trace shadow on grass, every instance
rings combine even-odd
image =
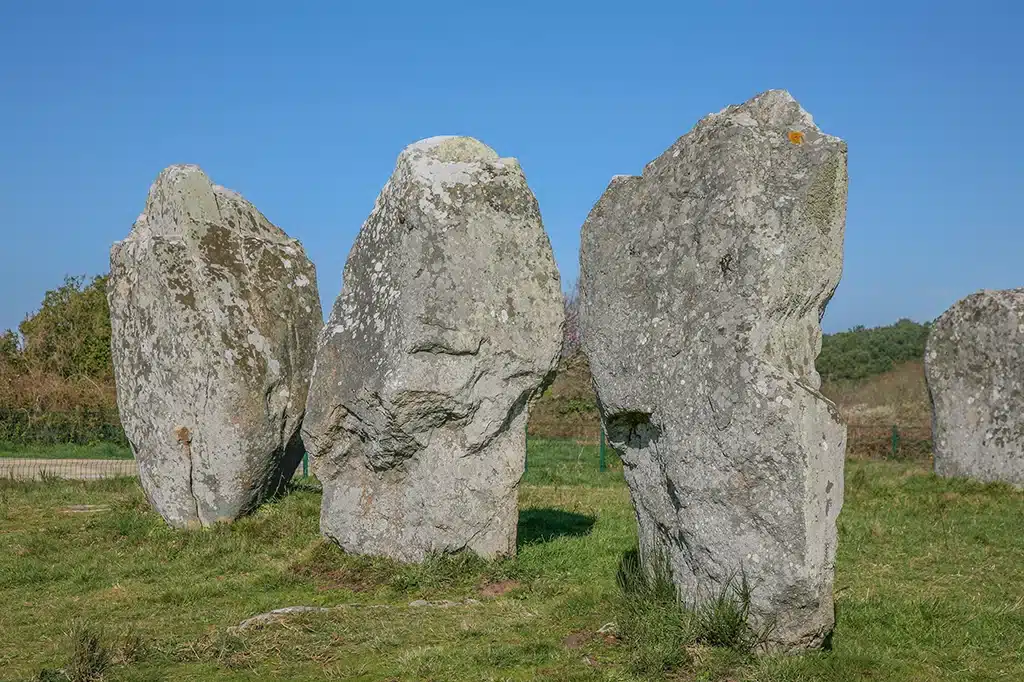
[[[318,493],[322,492],[322,487],[319,481],[315,478],[311,476],[305,477],[296,476],[283,485],[282,496],[296,492],[303,492]]]
[[[579,514],[551,508],[531,509],[520,511],[518,526],[518,538],[517,545],[521,547],[528,545],[551,541],[560,537],[577,537],[589,534],[596,520],[594,517]]]

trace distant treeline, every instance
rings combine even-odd
[[[859,325],[849,331],[824,336],[821,351],[816,364],[819,373],[824,380],[857,380],[884,373],[904,362],[923,359],[930,323],[921,324],[907,319],[903,319],[891,325],[867,329]]]
[[[0,334],[0,443],[54,443],[125,442],[117,412],[111,360],[109,311],[105,294],[106,276],[66,278],[61,286],[46,293],[39,309],[25,318],[17,330]],[[824,337],[817,367],[824,380],[857,380],[886,372],[904,361],[922,359],[929,326],[904,319],[890,326],[867,329],[861,327]],[[579,345],[575,291],[565,297],[568,323],[565,344],[566,363],[570,363]],[[563,397],[575,406],[571,390]],[[589,391],[589,380],[581,379],[579,383]],[[561,406],[555,405],[550,408],[564,411]],[[545,402],[536,409],[547,409]]]

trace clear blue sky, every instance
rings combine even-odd
[[[1018,0],[845,2],[502,2],[144,2],[9,0],[0,4],[0,244],[0,328],[15,326],[65,274],[106,272],[109,245],[127,234],[157,173],[171,163],[199,163],[215,181],[241,192],[277,224],[303,242],[317,266],[326,311],[338,293],[345,256],[403,146],[418,139],[446,133],[476,136],[505,156],[518,157],[538,198],[565,284],[576,279],[579,227],[613,174],[637,173],[703,116],[771,88],[788,88],[826,132],[848,140],[850,183],[844,279],[826,317],[825,331],[935,317],[958,298],[980,288],[1024,287],[1024,151],[1020,127],[1024,109],[1024,4]]]

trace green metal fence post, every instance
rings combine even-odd
[[[303,466],[302,464],[303,472],[303,478],[308,478],[308,453],[304,453],[303,458]]]
[[[892,442],[892,454],[895,459],[899,448],[899,442],[900,438],[898,428],[898,426],[894,424],[892,428],[892,434],[891,438]]]
[[[600,429],[599,446],[599,472],[606,472],[606,442],[604,429],[602,424]]]

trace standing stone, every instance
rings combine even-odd
[[[1010,290],[977,292],[957,302],[936,321],[928,338],[925,361],[926,376],[932,403],[935,473],[941,476],[968,477],[988,482],[1001,481],[1024,487],[1024,288]]]
[[[320,339],[303,435],[323,487],[321,531],[350,552],[419,562],[428,554],[468,549],[486,557],[515,554],[518,519],[517,490],[524,469],[527,402],[552,374],[560,351],[563,314],[558,272],[536,202],[516,159],[502,158],[477,140],[465,137],[436,137],[405,148],[349,254],[340,295]]]
[[[290,238],[236,192],[214,185],[197,166],[171,166],[162,172],[151,187],[144,212],[138,217],[128,237],[112,247],[108,291],[112,328],[112,353],[120,414],[126,434],[138,462],[141,481],[149,502],[174,527],[208,526],[219,521],[230,521],[251,511],[291,477],[304,452],[299,433],[322,315],[317,292],[315,270],[298,241]]]
[[[820,646],[833,628],[833,582],[837,516],[842,503],[846,431],[833,404],[822,395],[814,363],[821,345],[820,319],[841,277],[847,184],[846,143],[818,131],[811,118],[786,91],[770,91],[705,118],[635,177],[616,176],[581,229],[581,290],[583,338],[609,440],[621,454],[639,526],[641,557],[648,567],[663,560],[685,599],[699,602],[745,575],[753,589],[753,624],[760,629],[774,624],[768,648],[786,650]]]

